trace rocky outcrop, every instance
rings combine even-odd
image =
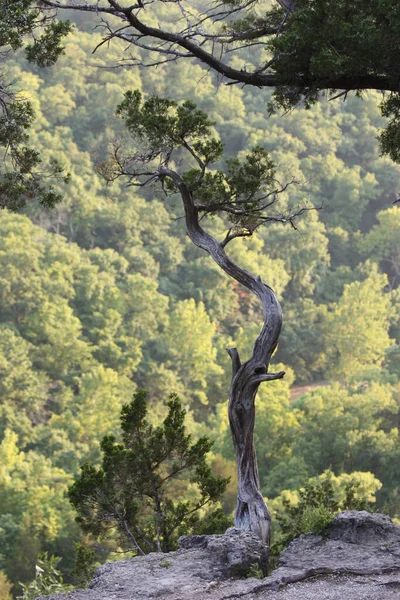
[[[98,569],[88,589],[47,597],[47,600],[177,600],[226,600],[236,598],[255,600],[384,600],[400,598],[400,528],[384,515],[352,511],[347,511],[338,515],[326,535],[303,535],[293,541],[281,555],[278,568],[263,580],[238,578],[247,572],[252,565],[265,565],[266,553],[258,538],[251,533],[230,529],[222,536],[188,536],[180,539],[180,550],[168,554],[154,553],[147,556],[107,563]]]
[[[348,573],[365,575],[389,572],[394,569],[400,569],[400,528],[394,524],[389,517],[381,514],[372,514],[365,511],[346,511],[336,517],[327,535],[303,535],[293,541],[281,555],[278,568],[272,574],[275,580],[285,583],[289,581],[303,579],[317,574],[328,573]]]
[[[211,564],[213,569],[208,568],[202,576],[206,578],[212,573],[212,579],[218,581],[234,577],[243,577],[247,575],[251,567],[258,567],[266,574],[268,563],[268,550],[258,537],[250,532],[246,532],[233,528],[229,528],[224,535],[198,535],[184,536],[179,539],[179,545],[181,550],[201,550]]]

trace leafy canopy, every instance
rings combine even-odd
[[[183,163],[186,168],[181,177],[183,183],[190,194],[198,211],[206,215],[224,214],[229,223],[245,235],[251,235],[258,226],[268,221],[290,221],[292,216],[275,213],[267,215],[265,211],[278,201],[278,196],[288,185],[281,187],[276,180],[274,165],[267,151],[262,146],[254,146],[244,159],[232,158],[226,160],[224,168],[218,168],[224,147],[213,131],[214,124],[206,113],[198,109],[194,103],[187,101],[180,104],[171,100],[154,96],[144,101],[140,92],[137,90],[126,92],[123,102],[117,107],[117,113],[124,121],[133,138],[131,147],[119,141],[115,143],[110,158],[98,166],[99,173],[110,183],[121,177],[127,177],[132,185],[141,186],[156,180],[162,181],[165,192],[180,192],[179,177],[175,178],[175,166]]]
[[[282,107],[288,110],[304,101],[307,108],[318,100],[321,89],[346,89],[345,80],[353,80],[355,89],[360,76],[371,79],[371,88],[374,75],[382,79],[382,89],[389,89],[381,104],[382,115],[390,119],[388,126],[379,136],[383,155],[387,154],[396,162],[400,162],[400,93],[396,91],[399,76],[398,59],[400,48],[400,38],[398,34],[398,27],[400,20],[400,4],[395,0],[357,0],[353,1],[341,0],[333,2],[325,0],[296,0],[295,9],[289,12],[279,35],[270,38],[266,47],[272,54],[271,69],[280,83],[274,93],[270,108]],[[277,25],[282,18],[283,9],[267,14],[267,23]],[[294,77],[304,82],[293,84]],[[337,85],[342,79],[343,85]]]
[[[339,0],[334,2],[325,0],[296,0],[294,9],[287,13],[284,25],[278,35],[270,38],[266,46],[273,53],[273,61],[270,68],[277,76],[284,86],[293,79],[294,75],[305,81],[305,85],[283,87],[281,99],[291,105],[301,99],[312,102],[316,97],[317,90],[332,81],[332,88],[335,79],[354,76],[357,85],[357,76],[368,75],[386,76],[390,82],[398,78],[398,54],[400,50],[400,42],[398,34],[398,24],[400,20],[400,6],[396,0]],[[285,14],[285,9],[281,8],[267,12],[266,20],[272,25],[278,26]]]

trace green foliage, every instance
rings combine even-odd
[[[0,171],[0,207],[18,211],[33,199],[41,206],[51,208],[61,201],[62,196],[48,180],[68,182],[69,176],[65,174],[58,161],[52,157],[43,168],[43,162],[39,152],[29,145],[28,131],[32,126],[35,115],[31,102],[22,99],[15,91],[14,87],[3,80],[0,85],[0,147],[3,153]],[[41,15],[40,10],[32,0],[20,0],[9,2],[4,0],[0,2],[0,45],[4,50],[8,47],[15,51],[24,46],[26,36],[33,38],[33,42],[25,47],[27,59],[41,66],[49,66],[55,63],[63,51],[62,40],[71,30],[71,24],[67,22],[54,22],[51,14]]]
[[[12,585],[3,571],[0,571],[0,598],[2,598],[2,600],[12,600],[12,598],[11,591],[13,586]]]
[[[52,555],[48,557],[47,552],[38,556],[36,567],[36,575],[34,580],[28,584],[21,584],[23,595],[18,597],[19,600],[35,600],[39,595],[44,596],[56,593],[62,593],[70,590],[71,586],[64,584],[62,576],[58,568],[61,558]]]
[[[53,185],[48,185],[47,179],[51,178],[68,183],[69,175],[63,174],[63,170],[57,160],[51,158],[46,168],[41,167],[42,161],[38,152],[27,145],[29,138],[27,131],[31,126],[34,118],[34,112],[30,102],[18,100],[11,90],[4,91],[0,90],[0,145],[4,150],[2,165],[0,171],[0,207],[16,211],[24,207],[29,200],[34,198],[42,207],[53,208],[62,198],[61,194],[57,193]]]
[[[394,162],[400,162],[400,97],[398,93],[393,93],[384,99],[381,105],[382,115],[390,119],[388,124],[384,131],[379,134],[379,138],[383,155],[387,153]]]
[[[400,209],[396,206],[382,211],[377,214],[378,223],[374,225],[370,231],[364,235],[358,235],[358,248],[362,256],[370,258],[378,263],[383,271],[388,275],[389,282],[392,287],[397,287],[400,282],[399,272],[400,242],[399,226],[400,216]]]
[[[304,487],[299,489],[294,498],[288,494],[282,494],[280,505],[275,514],[278,530],[275,534],[271,550],[271,555],[274,560],[290,541],[302,534],[309,533],[323,533],[327,529],[338,512],[345,510],[372,510],[371,501],[375,500],[373,494],[381,483],[367,473],[355,473],[351,475],[337,478],[333,474],[331,470],[327,470],[319,477],[311,478],[305,483]]]
[[[47,66],[55,63],[64,50],[61,44],[62,39],[71,31],[71,25],[68,21],[64,22],[53,22],[54,16],[49,13],[41,14],[40,9],[33,0],[16,0],[12,2],[2,0],[0,4],[0,46],[9,46],[15,51],[24,45],[26,36],[32,36],[34,40],[32,44],[27,45],[26,52],[29,60],[43,66]]]
[[[253,563],[248,569],[246,575],[247,578],[250,578],[263,579],[265,575],[264,574],[260,566],[256,563]]]
[[[303,101],[308,108],[318,100],[320,89],[343,87],[334,84],[341,78],[348,78],[357,80],[357,76],[385,76],[390,83],[395,80],[397,72],[397,58],[400,48],[397,30],[400,17],[400,9],[397,0],[365,1],[361,0],[352,2],[350,7],[346,0],[333,3],[322,0],[296,0],[295,9],[287,15],[285,26],[281,28],[279,35],[270,38],[266,45],[273,57],[271,68],[281,83],[274,93],[274,100],[270,108],[280,106],[289,109]],[[383,116],[392,117],[389,125],[380,136],[382,151],[395,161],[399,161],[399,94],[393,91],[383,102],[381,106]],[[285,13],[284,8],[270,12],[266,21],[276,25],[282,22]],[[296,86],[292,81],[296,78],[301,78],[304,83]]]
[[[222,147],[215,139],[211,138],[211,129],[214,124],[204,112],[198,109],[192,101],[186,101],[181,104],[171,100],[154,96],[142,103],[142,95],[139,90],[125,92],[124,101],[117,107],[117,114],[123,118],[129,131],[136,137],[147,145],[149,156],[156,155],[170,151],[171,147],[182,147],[186,140],[191,142],[196,150],[202,157],[206,163],[215,161],[222,155]]]
[[[121,414],[122,443],[117,443],[115,437],[110,435],[103,438],[101,445],[103,456],[102,467],[98,469],[86,463],[82,466],[81,475],[69,490],[69,499],[78,512],[78,521],[85,532],[89,532],[98,537],[105,536],[110,529],[116,528],[123,546],[128,549],[142,553],[160,549],[166,553],[175,546],[177,535],[187,531],[195,531],[199,522],[198,511],[209,504],[213,504],[219,500],[229,480],[213,476],[205,457],[212,447],[210,442],[205,436],[192,444],[190,435],[185,434],[185,411],[176,395],[171,395],[167,404],[168,413],[161,426],[154,427],[146,421],[147,407],[145,390],[135,394],[131,403],[123,407]],[[182,477],[189,478],[195,493],[192,500],[188,499],[177,501],[171,485]],[[209,517],[209,521],[221,523],[220,513]]]
[[[398,412],[398,406],[391,389],[390,385],[365,380],[365,373],[360,382],[354,381],[354,387],[342,388],[337,384],[331,387],[320,388],[309,392],[298,399],[295,405],[301,412],[298,416],[300,425],[292,450],[294,455],[298,457],[302,456],[310,471],[310,475],[317,475],[330,466],[336,471],[348,473],[356,470],[365,471],[372,470],[380,480],[385,480],[384,467],[392,452],[396,452],[396,416]]]
[[[160,562],[160,566],[164,568],[168,568],[173,565],[172,564],[170,561],[164,560]]]
[[[189,393],[192,398],[192,409],[197,411],[209,403],[206,392],[210,382],[221,377],[223,370],[216,364],[217,350],[212,346],[216,330],[215,324],[211,322],[202,301],[197,306],[193,299],[178,302],[171,313],[169,322],[160,338],[160,350],[164,347],[164,364],[173,371],[177,373],[180,379],[185,385],[191,388]]]
[[[323,481],[314,481],[310,480],[299,492],[299,500],[296,506],[292,506],[285,498],[283,502],[284,513],[276,515],[278,520],[285,544],[303,533],[318,532],[323,531],[332,520],[339,510],[339,506],[334,496],[334,490],[331,477],[327,476]]]
[[[230,527],[234,526],[233,518],[227,515],[222,508],[218,508],[209,511],[196,523],[194,532],[198,535],[212,535],[218,533],[223,533]],[[225,479],[229,483],[229,477]]]
[[[95,551],[83,543],[79,542],[75,542],[75,564],[73,569],[71,575],[78,580],[78,586],[86,587],[92,578],[94,574],[96,566],[96,556]]]
[[[62,40],[71,32],[71,24],[67,21],[65,22],[51,22],[45,27],[41,36],[35,39],[32,44],[27,45],[26,50],[26,55],[28,60],[35,63],[40,67],[45,67],[53,65],[57,60],[64,50],[63,46],[61,44]]]
[[[185,150],[189,158],[198,164],[201,168],[191,168],[184,173],[183,180],[196,199],[202,212],[212,215],[225,213],[232,225],[252,231],[263,222],[263,209],[275,200],[266,200],[276,192],[271,189],[275,182],[275,170],[274,165],[267,151],[261,146],[254,146],[243,160],[233,158],[226,160],[226,169],[213,171],[206,169],[220,158],[223,152],[223,145],[213,134],[212,129],[213,123],[205,112],[198,109],[194,103],[187,101],[179,104],[171,100],[154,96],[143,102],[141,93],[136,90],[125,93],[124,101],[118,106],[117,115],[123,118],[128,129],[137,143],[131,151],[115,149],[110,159],[99,166],[99,172],[110,182],[123,175],[137,181],[142,176],[151,174],[148,165],[157,159],[167,167],[176,150]],[[171,192],[177,191],[177,183],[166,174],[167,180],[164,188]],[[139,165],[146,165],[146,169],[134,168],[135,162]]]
[[[356,282],[345,285],[343,295],[332,311],[327,317],[327,331],[326,338],[328,343],[331,366],[331,371],[340,377],[348,377],[353,374],[359,372],[368,365],[376,364],[381,366],[387,349],[391,344],[389,333],[391,310],[390,296],[382,291],[388,283],[386,277],[377,273],[376,269],[372,269],[369,277],[363,282]]]
[[[344,0],[332,5],[323,0],[299,0],[296,4],[296,9],[288,17],[287,25],[281,35],[271,41],[271,48],[278,53],[277,62],[273,68],[283,77],[290,72],[302,73],[306,77],[313,77],[317,80],[342,75],[350,75],[356,72],[365,73],[386,74],[391,78],[395,72],[395,55],[399,48],[396,28],[400,15],[398,4],[392,0],[386,0],[379,2],[353,2],[350,8]],[[296,41],[297,45],[297,54],[290,53]],[[309,36],[304,35],[306,27]]]

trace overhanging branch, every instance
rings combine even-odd
[[[176,56],[181,52],[183,57],[194,57],[230,81],[260,87],[279,87],[303,90],[364,90],[368,89],[398,92],[400,88],[398,77],[381,74],[364,74],[313,76],[308,73],[295,73],[287,74],[283,77],[265,70],[267,63],[260,65],[253,70],[236,69],[224,62],[222,54],[214,55],[213,48],[216,43],[225,44],[242,40],[265,40],[272,34],[276,34],[276,29],[268,26],[255,27],[239,33],[206,34],[203,27],[205,22],[217,22],[236,12],[244,11],[255,2],[251,1],[240,5],[236,9],[224,10],[219,13],[211,10],[192,24],[188,25],[187,10],[184,18],[185,26],[178,32],[151,26],[145,23],[140,17],[147,4],[139,2],[126,7],[113,0],[105,0],[90,4],[85,4],[68,1],[41,0],[40,9],[74,10],[109,15],[122,20],[131,27],[129,42],[133,45],[142,46],[155,53],[169,53]],[[277,0],[288,13],[294,9],[295,3],[291,0]],[[164,48],[142,41],[142,37],[168,43],[169,48]],[[204,47],[204,41],[210,41],[211,45],[210,50]],[[179,5],[177,0],[173,4]]]

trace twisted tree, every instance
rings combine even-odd
[[[210,166],[222,157],[223,145],[212,133],[213,122],[191,102],[178,103],[153,96],[144,102],[139,91],[127,93],[117,112],[124,120],[132,136],[133,143],[130,149],[116,142],[108,160],[99,165],[98,170],[109,183],[121,177],[127,178],[129,185],[141,186],[158,181],[167,194],[178,194],[182,200],[187,234],[193,243],[207,252],[222,270],[257,296],[263,306],[264,320],[260,333],[255,341],[251,356],[242,362],[236,348],[227,349],[232,361],[232,377],[229,395],[229,418],[236,457],[239,486],[235,520],[236,527],[253,531],[268,545],[270,537],[270,516],[260,490],[257,462],[253,438],[256,394],[260,383],[282,378],[285,372],[269,372],[270,360],[278,342],[282,321],[280,305],[273,291],[260,277],[252,274],[234,262],[226,252],[227,245],[236,238],[251,236],[261,226],[270,222],[288,222],[312,207],[302,206],[291,212],[276,211],[276,205],[290,182],[282,186],[277,183],[274,167],[266,151],[260,147],[253,148],[243,161],[236,159],[228,159],[223,170],[211,170]],[[228,227],[225,236],[219,241],[199,224],[204,218],[216,214],[223,216]]]

